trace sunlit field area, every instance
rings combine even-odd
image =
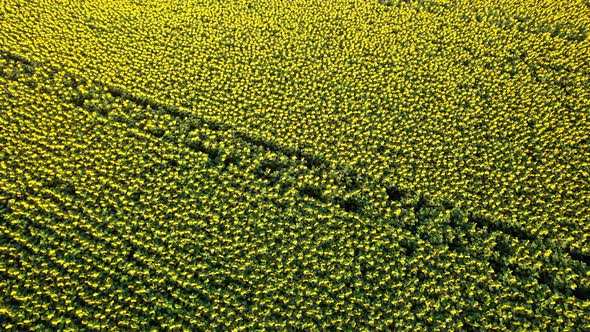
[[[589,331],[590,322],[590,1],[584,0],[282,0],[116,0],[7,0],[0,3],[0,330],[194,331],[209,330],[475,331]]]

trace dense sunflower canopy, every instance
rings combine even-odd
[[[362,0],[237,0],[117,0],[7,0],[0,4],[0,328],[8,330],[440,330],[590,330],[590,3],[585,0]]]

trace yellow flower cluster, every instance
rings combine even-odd
[[[445,330],[540,329],[590,329],[590,229],[589,144],[590,76],[589,19],[584,2],[526,1],[517,4],[506,1],[267,1],[37,1],[6,1],[0,9],[0,85],[6,93],[0,94],[0,322],[5,329],[189,330],[316,329],[365,330],[413,329]]]

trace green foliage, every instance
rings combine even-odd
[[[590,251],[588,243],[588,90],[587,16],[576,14],[583,4],[559,1],[551,4],[475,1],[391,1],[385,9],[378,2],[301,2],[280,3],[167,1],[64,1],[58,7],[51,1],[9,2],[1,10],[0,48],[0,212],[0,327],[9,330],[580,330],[590,329]]]

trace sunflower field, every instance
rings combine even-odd
[[[5,0],[0,6],[0,330],[178,331],[325,330],[358,331],[589,331],[590,319],[590,0],[341,0],[327,1],[311,0],[143,0]]]

